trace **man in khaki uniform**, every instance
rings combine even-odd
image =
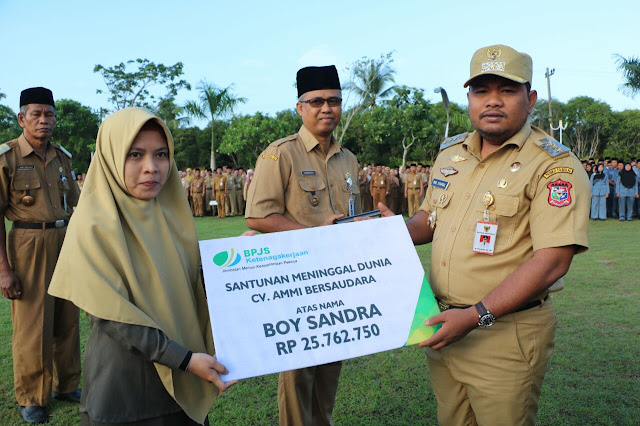
[[[215,193],[215,197],[217,204],[218,218],[225,218],[225,209],[227,189],[227,184],[228,180],[222,173],[222,168],[218,167],[213,182],[213,186]]]
[[[233,193],[233,201],[235,209],[237,215],[244,215],[243,190],[244,181],[240,173],[240,169],[236,168],[233,173],[233,185],[235,189]]]
[[[210,204],[211,200],[214,198],[212,193],[213,185],[213,179],[212,172],[211,168],[207,168],[205,174],[204,178],[205,190],[205,199],[204,203],[205,213],[208,215],[213,212],[212,206]]]
[[[191,167],[186,169],[186,174],[184,178],[185,181],[187,186],[185,187],[186,189],[186,193],[188,200],[192,213],[193,215],[194,213],[194,209],[193,200],[191,192],[191,183],[194,177],[193,176]]]
[[[377,164],[375,172],[372,176],[370,182],[370,192],[372,196],[373,202],[373,209],[378,209],[378,203],[382,203],[385,204],[386,195],[390,192],[390,180],[387,175],[383,173],[381,164]]]
[[[442,328],[420,345],[427,348],[430,376],[438,403],[438,421],[444,425],[477,424],[506,425],[534,425],[541,387],[548,361],[553,351],[556,320],[550,293],[564,288],[562,278],[568,270],[574,255],[587,250],[588,216],[590,197],[589,181],[576,156],[544,132],[529,123],[528,118],[536,104],[537,94],[531,89],[532,63],[530,56],[503,45],[480,48],[472,57],[468,85],[469,116],[476,131],[448,138],[443,144],[431,172],[431,183],[421,210],[406,224],[415,244],[433,242],[430,273],[430,283],[443,311],[427,321],[429,325],[441,324]]]
[[[412,164],[409,171],[406,174],[404,190],[404,195],[408,202],[408,211],[409,217],[413,217],[417,212],[420,206],[420,200],[423,194],[421,176],[416,171],[416,165]]]
[[[194,211],[193,215],[197,217],[202,217],[204,214],[204,205],[205,185],[205,181],[201,174],[200,169],[197,167],[194,171],[194,178],[191,183],[191,187],[190,191],[192,195]]]
[[[15,393],[21,414],[26,421],[33,423],[46,421],[48,417],[46,408],[53,391],[56,398],[78,402],[81,394],[77,390],[80,374],[80,358],[78,310],[71,302],[49,296],[47,291],[63,241],[67,224],[79,197],[79,189],[71,177],[71,155],[63,148],[48,141],[57,123],[52,92],[44,88],[33,88],[22,91],[18,119],[24,133],[18,138],[0,146],[0,213],[14,224],[6,240],[4,220],[0,229],[0,286],[3,296],[11,300],[13,332],[12,341]]]
[[[248,227],[264,233],[298,229],[332,224],[333,220],[342,216],[360,212],[359,187],[357,179],[359,168],[356,158],[349,150],[340,146],[332,135],[341,117],[341,91],[336,67],[306,67],[298,71],[297,84],[299,99],[296,109],[302,118],[303,124],[298,133],[272,143],[259,157],[256,165],[255,176],[249,190],[245,217]],[[332,414],[342,362],[337,362],[280,373],[278,393],[280,420],[281,425],[332,425]]]
[[[237,213],[234,201],[235,199],[235,190],[234,177],[232,169],[225,166],[223,168],[223,175],[227,180],[227,190],[225,198],[225,212],[227,216],[236,216]]]

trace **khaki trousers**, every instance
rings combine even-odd
[[[217,206],[218,217],[223,219],[226,215],[225,214],[225,192],[223,191],[216,191],[215,196],[218,205]]]
[[[332,414],[337,392],[339,377],[343,362],[338,362],[279,373],[278,398],[280,425],[294,426],[323,425],[333,425]]]
[[[408,202],[408,211],[409,217],[413,217],[416,214],[420,207],[420,189],[408,189],[407,192],[408,198],[407,196]]]
[[[539,396],[548,361],[553,353],[556,319],[552,303],[549,299],[540,306],[501,317],[491,328],[476,328],[459,341],[437,351],[427,349],[431,381],[438,404],[438,421],[440,425],[493,425],[498,426],[535,425]]]
[[[199,195],[193,195],[194,215],[194,216],[198,217],[202,217],[204,214],[204,205],[203,207],[204,200],[202,194],[197,194]]]
[[[386,188],[375,188],[374,186],[372,195],[373,201],[373,209],[378,209],[378,203],[381,202],[386,205]]]
[[[205,207],[205,212],[208,213],[212,212],[212,205],[211,207],[210,202],[212,199],[212,189],[211,187],[207,187],[205,191],[205,202],[204,209]]]
[[[24,406],[46,406],[50,400],[52,390],[61,393],[73,392],[77,389],[81,368],[78,308],[71,302],[49,296],[47,292],[64,238],[66,228],[44,230],[10,229],[7,247],[9,264],[16,273],[22,287],[22,297],[11,302],[13,331],[12,342],[15,393],[18,404]]]
[[[235,198],[234,202],[235,200],[236,211],[238,215],[244,215],[244,202],[242,190],[237,190],[234,194]]]

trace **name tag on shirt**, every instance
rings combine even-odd
[[[434,178],[432,182],[432,186],[446,190],[448,187],[450,182],[435,178]]]
[[[302,171],[301,172],[302,176],[313,176],[317,175],[316,171],[314,170],[304,170]]]
[[[497,232],[498,227],[498,223],[478,221],[476,227],[473,245],[473,252],[482,254],[493,255],[494,251]]]

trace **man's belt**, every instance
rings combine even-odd
[[[57,228],[63,228],[67,226],[69,222],[68,218],[67,219],[59,220],[52,222],[37,223],[23,222],[13,222],[13,228],[26,229],[37,229],[41,230]]]
[[[386,189],[386,185],[384,186],[375,186],[374,184],[374,188],[377,189]]]
[[[519,312],[527,310],[540,305],[549,298],[549,294],[541,300],[537,300],[526,304],[512,312]],[[441,311],[444,311],[450,309],[466,309],[472,306],[464,306],[448,305],[444,303],[438,298],[435,298]]]

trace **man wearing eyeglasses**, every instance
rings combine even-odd
[[[298,101],[295,107],[302,118],[303,124],[298,133],[272,143],[258,158],[254,178],[248,192],[245,218],[249,228],[265,233],[299,229],[332,224],[334,219],[361,212],[358,178],[359,166],[355,156],[348,150],[340,146],[333,136],[333,132],[340,120],[342,102],[339,78],[335,66],[302,68],[297,74]],[[291,425],[332,424],[332,414],[342,362],[328,364],[280,373],[278,389],[278,400],[281,425]]]

